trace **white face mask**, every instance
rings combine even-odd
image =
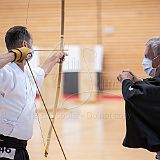
[[[32,55],[33,58],[35,51],[33,47],[31,47]]]
[[[29,60],[29,61],[33,58],[35,51],[33,47],[31,47],[32,56],[31,57]]]
[[[152,77],[154,77],[156,74],[156,68],[153,68],[152,65],[152,60],[151,60],[148,58],[144,57],[142,64],[144,70],[146,74]]]

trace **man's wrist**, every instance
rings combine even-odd
[[[123,81],[128,80],[133,81],[129,78],[126,78],[122,79],[121,83],[123,83]]]

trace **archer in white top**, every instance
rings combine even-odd
[[[10,29],[9,29],[6,35],[5,39],[7,48],[9,52],[8,54],[0,54],[0,135],[12,137],[23,140],[27,140],[31,138],[33,129],[33,123],[35,108],[34,103],[36,95],[37,90],[35,84],[29,70],[28,72],[26,65],[26,59],[30,59],[31,56],[28,56],[28,48],[32,49],[32,39],[30,34],[25,27],[21,26],[16,26]],[[60,62],[63,57],[67,55],[66,53],[62,52],[58,52],[47,59],[40,67],[33,69],[34,74],[37,82],[40,87],[44,79],[52,69],[56,63]],[[15,51],[16,48],[19,48],[20,52]]]

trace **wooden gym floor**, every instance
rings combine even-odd
[[[59,136],[68,159],[66,160],[136,160],[149,160],[154,159],[155,154],[141,149],[128,149],[123,147],[122,143],[125,133],[125,124],[124,105],[124,100],[119,98],[115,99],[111,98],[107,98],[105,99],[101,99],[94,103],[81,103],[74,100],[67,100],[63,102],[65,107],[69,107],[70,109],[63,111],[59,111],[55,122],[55,126],[57,130]],[[31,140],[29,141],[28,150],[29,151],[31,160],[45,160],[44,153],[44,148],[41,131],[39,125],[38,118],[36,115],[35,119],[34,134]],[[53,134],[50,147],[49,153],[48,160],[64,160],[63,156],[54,134]],[[39,118],[41,122],[41,126],[43,134],[44,139],[46,139],[49,126],[48,119],[45,112],[39,112]]]

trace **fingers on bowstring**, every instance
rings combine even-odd
[[[26,58],[27,60],[31,59],[33,55],[31,54],[33,53],[28,53]]]

